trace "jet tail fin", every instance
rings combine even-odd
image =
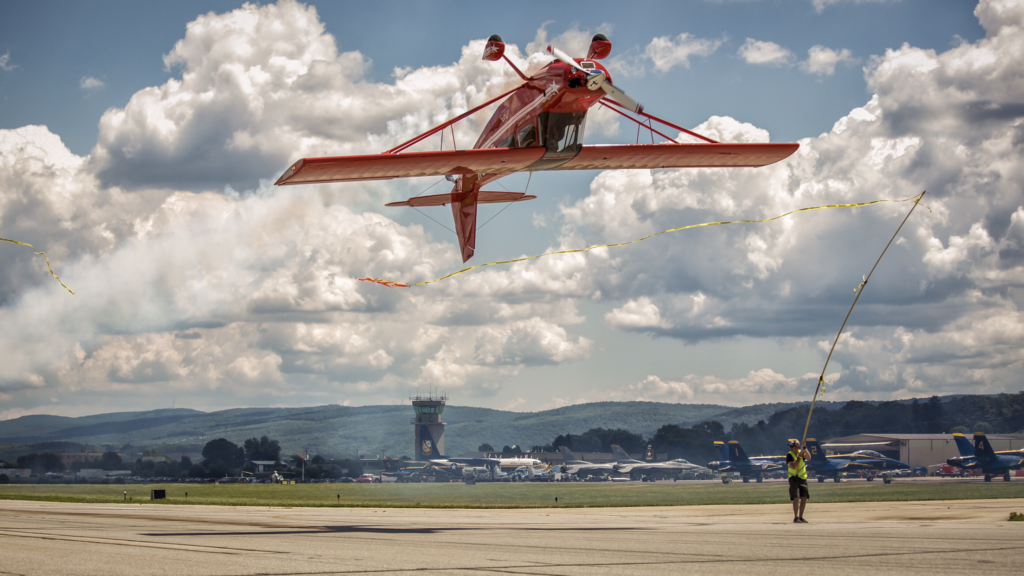
[[[611,446],[614,455],[617,461],[621,463],[624,462],[628,462],[633,460],[620,446],[613,444]]]
[[[729,460],[733,462],[749,462],[750,459],[740,445],[738,441],[729,441],[728,446],[728,450]]]
[[[580,461],[577,455],[568,449],[567,447],[561,446],[559,449],[563,455],[564,462],[567,463],[573,462]]]
[[[974,435],[974,443],[975,455],[980,459],[996,459],[996,455],[984,433],[976,432]]]
[[[962,433],[954,433],[953,437],[961,457],[975,456],[975,451],[973,443],[966,438]]]
[[[714,446],[718,451],[720,455],[720,460],[725,461],[729,461],[729,452],[728,448],[724,442],[720,441],[714,441]]]
[[[806,448],[811,453],[811,462],[823,462],[827,461],[825,453],[816,439],[812,438],[808,438],[806,441]]]
[[[428,426],[420,424],[420,445],[416,447],[417,451],[417,459],[422,461],[436,459],[442,459],[446,457],[441,454],[437,445],[431,434]]]

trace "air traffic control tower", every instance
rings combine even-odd
[[[436,397],[431,395],[426,397],[418,396],[411,398],[416,416],[411,422],[415,427],[415,461],[425,461],[438,458],[444,455],[444,432],[445,422],[441,419],[447,397],[443,395]]]

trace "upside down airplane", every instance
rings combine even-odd
[[[481,204],[516,202],[537,198],[524,192],[483,190],[484,186],[510,174],[524,171],[634,169],[701,167],[757,167],[775,163],[795,153],[799,143],[721,143],[646,113],[641,105],[613,84],[608,70],[598,61],[610,55],[611,43],[603,34],[594,36],[586,58],[572,58],[554,46],[547,49],[556,59],[528,78],[504,55],[505,45],[497,34],[489,37],[482,59],[492,61],[504,59],[523,80],[522,84],[381,154],[299,159],[278,178],[276,185],[379,180],[409,177],[445,176],[455,185],[450,193],[415,197],[386,205],[420,207],[450,205],[464,263],[475,253],[477,208]],[[606,107],[651,131],[652,144],[623,145],[583,145],[586,112],[598,104]],[[406,151],[434,134],[442,134],[455,123],[503,99],[471,150]],[[701,143],[681,143],[655,128],[655,123],[700,139]],[[654,134],[667,141],[653,144]]]

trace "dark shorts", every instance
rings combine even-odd
[[[809,494],[807,480],[794,477],[789,477],[789,493],[791,501],[797,499],[798,497],[803,498],[809,498]]]

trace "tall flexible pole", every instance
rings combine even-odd
[[[857,294],[845,318],[827,357],[824,366],[820,375],[813,399],[810,408],[801,442],[801,449],[806,448],[806,440],[813,411],[815,404],[824,383],[824,376],[829,362],[841,335],[846,325],[853,310],[864,291],[869,280],[891,244],[896,238],[903,226],[916,208],[927,191],[923,191],[914,201],[910,211],[901,223],[875,263],[871,270],[856,290]]]

